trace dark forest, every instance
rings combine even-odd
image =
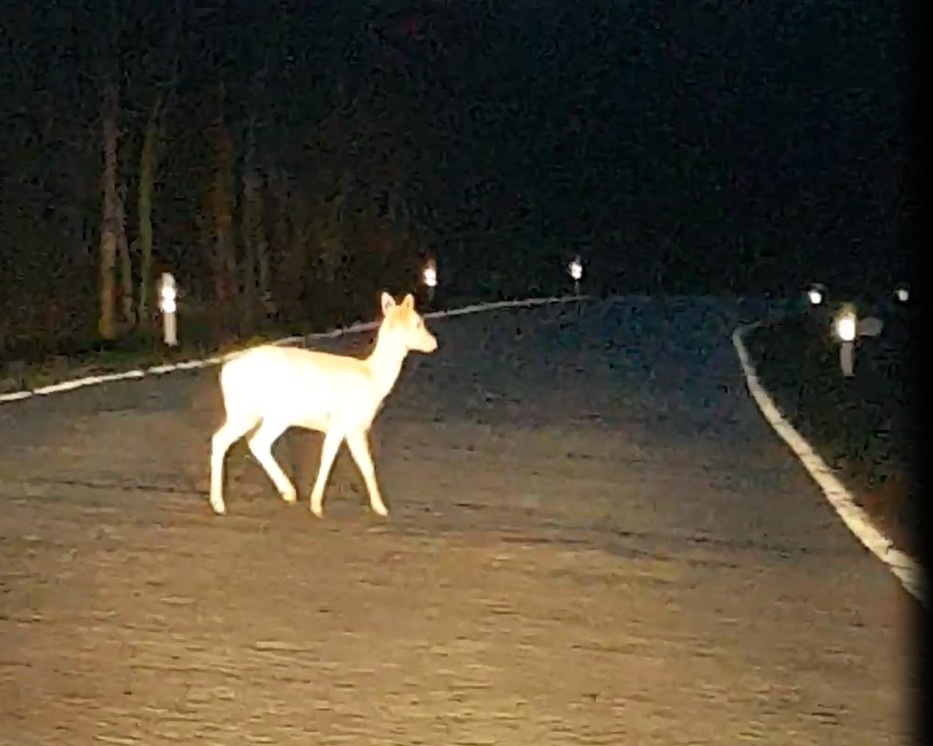
[[[203,0],[14,3],[0,5],[0,78],[5,83],[0,136],[0,350],[68,338],[112,338],[153,324],[155,281],[164,269],[176,275],[189,318],[208,317],[213,333],[228,337],[374,315],[378,290],[413,291],[426,258],[438,259],[441,298],[507,297],[568,291],[566,263],[579,253],[587,264],[586,292],[781,294],[815,279],[875,282],[904,274],[909,112],[907,20],[898,4],[798,0],[676,3],[657,1],[376,2]]]

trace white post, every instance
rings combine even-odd
[[[859,332],[859,324],[856,310],[854,304],[845,304],[836,317],[834,323],[835,333],[840,343],[840,366],[845,377],[852,377],[854,373],[854,344]]]
[[[854,343],[850,341],[843,341],[840,346],[840,366],[845,377],[852,377],[854,374]]]
[[[172,347],[178,345],[177,334],[177,319],[176,315],[177,309],[177,292],[174,278],[171,273],[165,272],[162,276],[160,290],[160,307],[163,317],[163,338],[166,345]]]

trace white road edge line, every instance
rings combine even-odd
[[[238,350],[227,354],[201,359],[194,359],[172,364],[162,364],[149,367],[72,379],[29,390],[0,394],[0,405],[40,396],[44,396],[111,382],[144,378],[171,373],[177,371],[203,368],[219,364],[231,357],[241,354],[244,350]],[[424,318],[443,318],[505,309],[526,308],[548,304],[568,303],[589,300],[591,296],[583,295],[559,296],[483,303],[452,309],[425,313]],[[268,344],[294,344],[308,340],[330,338],[372,330],[378,325],[376,321],[358,323],[326,332],[294,336],[263,343]]]
[[[749,391],[766,421],[792,450],[845,524],[864,546],[889,567],[907,591],[925,606],[926,601],[921,567],[907,554],[899,550],[876,527],[869,516],[857,503],[855,499],[818,454],[784,416],[760,382],[743,340],[745,334],[765,325],[761,320],[735,329],[732,335],[732,341],[737,353]]]

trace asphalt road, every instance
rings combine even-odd
[[[220,416],[215,370],[107,385],[0,407],[0,744],[223,744],[514,746],[743,744],[871,746],[907,743],[910,599],[886,569],[853,538],[748,398],[728,335],[744,312],[718,301],[595,303],[483,314],[430,322],[442,346],[434,356],[412,357],[373,432],[375,462],[391,516],[387,522],[368,513],[361,481],[344,451],[328,489],[323,522],[310,517],[307,501],[321,443],[317,435],[289,432],[275,449],[287,471],[297,476],[303,502],[284,505],[242,443],[228,457],[227,517],[214,517],[206,503],[208,439]],[[372,338],[366,334],[323,346],[360,352]]]

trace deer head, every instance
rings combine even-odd
[[[385,337],[386,341],[391,341],[393,345],[408,351],[416,351],[424,353],[433,353],[437,348],[438,344],[436,339],[425,326],[424,319],[415,311],[414,300],[412,294],[407,294],[401,303],[397,303],[389,293],[383,292],[381,296],[381,307],[384,318],[380,331],[380,337]]]

